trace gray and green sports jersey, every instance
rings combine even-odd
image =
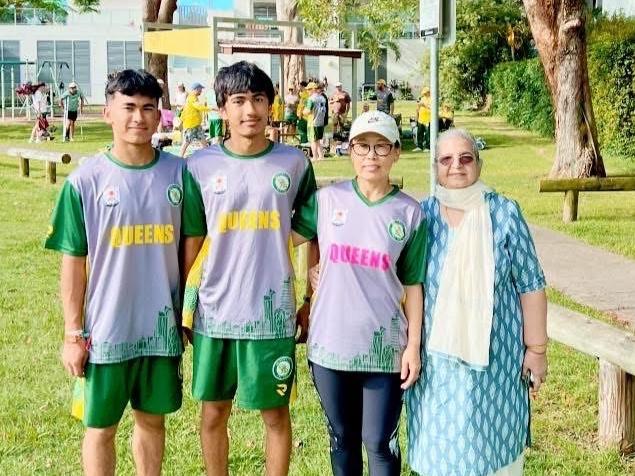
[[[90,347],[89,361],[93,363],[115,363],[141,356],[179,356],[183,350],[177,323],[180,313],[178,256],[183,198],[184,162],[179,158],[157,151],[155,159],[147,166],[133,167],[121,163],[108,153],[95,156],[71,173],[63,186],[54,212],[45,247],[75,256],[87,256],[88,280],[85,299],[84,330],[89,335]]]
[[[208,253],[203,260],[197,307],[194,317],[194,332],[210,337],[259,340],[295,336],[295,299],[293,281],[294,276],[289,254],[289,245],[292,213],[313,195],[316,187],[312,166],[299,149],[284,145],[271,143],[266,150],[255,156],[237,156],[222,146],[213,146],[198,152],[188,159],[187,166],[191,179],[185,182],[186,195],[199,198],[190,200],[184,211],[183,233],[189,236],[207,236],[210,245],[202,249]]]
[[[425,272],[426,228],[425,220],[419,204],[396,187],[380,201],[369,202],[357,187],[358,183],[354,180],[329,186],[317,192],[316,198],[294,216],[294,230],[308,238],[318,237],[321,258],[319,284],[312,308],[308,345],[308,359],[317,364],[335,370],[374,372],[399,372],[402,352],[407,342],[407,321],[402,308],[404,285],[415,285],[424,281]]]

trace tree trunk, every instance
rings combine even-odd
[[[294,55],[285,55],[281,58],[284,70],[284,83],[286,88],[292,86],[297,90],[299,83],[305,78],[305,67],[304,56]],[[294,21],[298,20],[298,0],[276,0],[276,15],[278,20],[283,21]],[[292,45],[303,44],[303,33],[301,28],[282,27],[283,37],[283,43]],[[280,91],[282,97],[286,96],[286,91]]]
[[[173,24],[173,16],[177,6],[177,0],[145,0],[143,7],[143,21],[150,22],[166,23]],[[163,107],[169,110],[170,106],[168,75],[168,56],[162,54],[150,53],[146,54],[145,63],[149,72],[159,79],[164,81]]]
[[[569,177],[574,178],[594,176],[606,176],[604,165],[600,154],[588,75],[585,26],[586,8],[584,0],[523,0],[534,39],[543,65],[555,112],[556,156],[554,164],[550,172],[549,177]]]

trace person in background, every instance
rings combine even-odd
[[[394,113],[394,97],[392,93],[389,88],[388,88],[384,79],[379,79],[376,84],[377,106],[377,110],[383,112],[392,116]]]
[[[304,110],[310,94],[308,90],[306,89],[308,84],[307,81],[301,81],[298,93],[299,100],[298,102],[297,113],[298,117],[297,126],[299,137],[300,144],[304,144],[308,143],[308,123],[307,118],[304,113]]]
[[[79,92],[77,83],[71,82],[68,86],[68,90],[64,92],[60,98],[60,107],[64,108],[66,121],[65,128],[65,136],[62,141],[74,141],[75,124],[80,113],[82,113],[85,100],[84,94],[80,91]]]
[[[420,98],[418,98],[416,111],[417,123],[416,137],[417,141],[416,146],[412,151],[421,151],[430,148],[430,124],[431,112],[430,89],[427,87],[422,87]]]
[[[311,148],[312,160],[324,160],[324,152],[321,145],[321,140],[323,139],[326,119],[328,113],[327,106],[327,100],[323,94],[319,84],[312,82],[307,85],[307,89],[310,95],[307,101],[303,114],[308,118],[308,138]]]
[[[297,111],[299,102],[299,96],[295,92],[293,85],[288,86],[288,94],[284,97],[285,106],[284,123],[285,127],[283,132],[288,135],[295,135],[296,131],[296,127],[298,119]]]
[[[454,123],[454,111],[452,107],[447,103],[443,103],[440,110],[439,115],[439,132],[443,132],[453,127]]]
[[[329,100],[330,108],[332,112],[333,128],[333,132],[334,136],[340,133],[346,120],[350,107],[351,101],[350,95],[344,90],[341,82],[335,82],[335,91]]]
[[[279,89],[279,85],[277,82],[274,88],[275,93],[272,105],[271,106],[270,135],[269,134],[270,139],[274,142],[279,142],[280,131],[284,117],[284,102],[281,94]]]
[[[522,476],[524,451],[530,440],[530,396],[535,397],[547,376],[547,304],[544,274],[538,260],[531,234],[518,204],[487,187],[480,179],[482,162],[475,139],[464,129],[451,129],[439,136],[435,153],[438,184],[435,196],[422,201],[429,234],[425,294],[424,344],[422,348],[423,375],[406,395],[408,422],[408,458],[411,468],[419,474],[430,476],[469,475]]]
[[[33,108],[36,114],[36,120],[30,136],[29,142],[40,142],[43,133],[48,125],[47,116],[49,112],[49,108],[47,94],[47,88],[45,83],[39,83],[33,95]]]
[[[185,106],[187,100],[188,94],[186,91],[185,86],[183,82],[179,82],[177,86],[177,91],[175,95],[175,99],[174,103],[176,108],[176,114],[179,118],[182,111]]]
[[[185,105],[181,113],[180,118],[182,122],[183,132],[183,138],[180,153],[181,157],[185,157],[188,146],[193,142],[198,142],[204,147],[208,145],[207,139],[202,127],[203,113],[210,111],[210,108],[200,103],[199,98],[203,90],[202,84],[196,82],[192,84],[190,93],[187,98]]]
[[[217,144],[222,140],[223,134],[223,121],[220,115],[216,99],[216,95],[214,89],[214,84],[212,79],[208,88],[206,88],[205,99],[208,110],[208,116],[207,114],[209,136],[211,144]]]

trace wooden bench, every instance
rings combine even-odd
[[[548,314],[548,334],[550,338],[571,347],[576,350],[599,359],[598,414],[598,437],[600,445],[617,449],[624,454],[635,453],[635,338],[634,334],[559,306],[550,304]],[[551,378],[559,378],[553,374]]]
[[[308,263],[308,247],[306,243],[301,245],[295,249],[296,265],[297,276],[304,277],[306,276]],[[350,181],[352,177],[346,177],[341,176],[337,177],[320,177],[316,178],[317,187],[320,188],[337,183],[345,181]],[[403,177],[390,177],[390,183],[397,186],[401,189],[403,189]]]
[[[46,177],[49,183],[53,184],[56,183],[56,167],[57,163],[67,164],[71,162],[71,157],[69,153],[55,152],[18,148],[10,148],[4,153],[11,157],[15,157],[19,159],[19,172],[22,177],[30,177],[30,160],[46,161]]]
[[[635,176],[612,176],[608,177],[573,178],[571,179],[544,179],[540,181],[539,192],[564,192],[563,221],[569,223],[577,220],[578,214],[578,198],[579,192],[606,191],[635,191]]]

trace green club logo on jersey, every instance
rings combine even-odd
[[[277,192],[282,194],[286,193],[289,189],[291,185],[291,179],[289,175],[285,172],[279,172],[273,176],[272,183],[273,187]]]
[[[274,363],[272,369],[273,376],[278,380],[282,381],[286,380],[291,376],[293,369],[293,361],[290,357],[286,356],[282,356],[277,359]]]
[[[402,242],[405,238],[406,232],[406,227],[400,220],[396,219],[390,223],[388,227],[388,231],[390,235],[394,240],[398,242]]]
[[[166,193],[167,199],[170,204],[175,207],[180,205],[183,200],[183,191],[179,184],[172,184],[168,186]]]

